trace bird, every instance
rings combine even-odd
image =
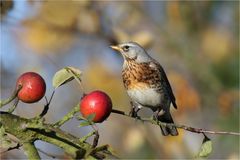
[[[123,83],[128,95],[130,98],[133,105],[132,111],[136,113],[132,114],[134,115],[143,107],[151,108],[154,113],[152,117],[161,122],[174,124],[174,122],[171,115],[170,110],[171,103],[176,110],[177,108],[176,100],[166,74],[162,66],[154,59],[150,56],[142,46],[135,42],[126,42],[115,45],[109,46],[114,50],[115,50],[121,54],[124,60],[122,68],[122,77]],[[163,136],[169,136],[167,135],[177,136],[178,132],[176,127],[172,125],[160,125],[161,131]]]

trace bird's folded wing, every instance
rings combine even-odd
[[[167,77],[165,72],[161,65],[157,62],[156,61],[157,65],[156,63],[157,68],[160,73],[161,77],[162,78],[165,85],[165,88],[167,92],[174,107],[174,108],[178,109],[177,108],[175,97],[173,93],[172,89]]]

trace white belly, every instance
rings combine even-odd
[[[136,102],[140,103],[140,104],[148,106],[152,108],[159,107],[160,103],[161,104],[163,97],[153,89],[152,90],[151,88],[142,90],[136,89],[129,89],[127,92],[131,99]]]

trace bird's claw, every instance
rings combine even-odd
[[[134,117],[132,118],[140,119],[140,116],[137,115],[139,114],[137,114],[140,109],[141,108],[136,107],[133,102],[130,102],[132,107],[130,113],[129,111],[129,116]]]
[[[135,111],[135,107],[134,109],[133,107],[129,113],[129,117],[130,116],[135,118],[140,116],[137,115],[137,111]]]
[[[158,119],[158,115],[157,114],[153,114],[151,118],[152,120],[157,121]]]

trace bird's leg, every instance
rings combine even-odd
[[[131,100],[130,105],[131,103],[131,109],[129,113],[130,116],[132,117],[136,117],[136,114],[137,116],[135,109],[136,111],[136,106]]]
[[[138,113],[139,110],[140,112],[141,106],[139,105],[136,107],[135,108],[134,115],[133,115],[136,119],[140,119],[140,115],[139,117],[137,113]]]
[[[158,117],[164,114],[166,112],[164,110],[159,108],[159,109],[156,110],[153,115],[153,120],[158,120]]]
[[[132,107],[130,112],[129,113],[130,116],[132,117],[139,118],[139,115],[138,117],[137,113],[141,108],[141,107],[138,103],[136,107],[136,105],[137,104],[131,101],[130,103]]]
[[[134,111],[136,111],[134,109],[135,107],[132,101],[130,101],[131,109],[129,113],[130,116],[132,116]]]
[[[152,118],[152,119],[156,121],[158,119],[158,115],[159,109],[153,113]]]

